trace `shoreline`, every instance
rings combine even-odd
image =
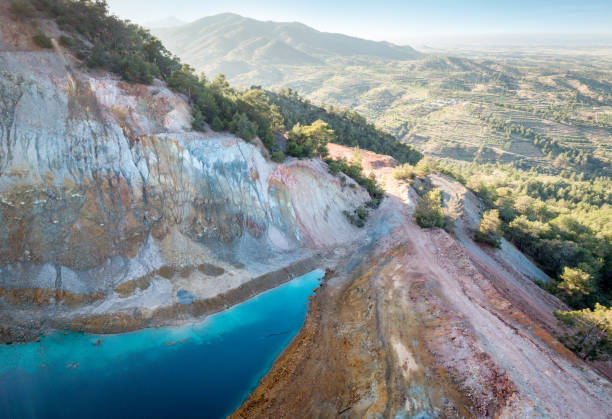
[[[187,305],[178,303],[157,308],[149,312],[134,309],[132,313],[122,312],[117,312],[71,318],[43,319],[37,324],[4,326],[0,328],[0,344],[13,344],[39,341],[40,337],[63,331],[101,335],[128,333],[144,329],[179,326],[202,320],[206,317],[226,310],[236,305],[247,301],[288,282],[297,277],[317,269],[325,271],[333,262],[322,254],[318,253],[292,263],[284,267],[262,274],[234,288],[210,298],[195,300]]]

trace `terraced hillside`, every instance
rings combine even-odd
[[[199,32],[194,32],[195,24],[155,31],[181,58],[211,75],[228,70],[229,81],[242,86],[260,85],[274,89],[290,88],[315,103],[324,103],[357,111],[376,124],[433,156],[467,162],[493,162],[512,163],[523,168],[533,168],[550,173],[559,173],[565,169],[590,175],[609,174],[612,149],[612,50],[606,48],[577,50],[563,49],[476,51],[436,51],[431,55],[406,57],[388,53],[389,44],[370,45],[377,50],[366,55],[358,52],[328,55],[321,61],[280,60],[281,52],[258,56],[256,65],[234,63],[236,54],[233,49],[224,55],[220,49],[202,62],[200,53],[178,46],[179,34],[192,34],[190,44],[204,39],[207,46],[226,38],[220,34],[224,23],[217,20],[213,30],[199,24]],[[240,26],[243,36],[248,26],[251,41],[265,36],[264,25],[259,27],[250,20],[241,23],[234,18],[225,27],[233,32]],[[302,43],[302,49],[314,48]]]
[[[556,64],[560,60],[571,61],[572,56],[557,55],[553,58],[521,66],[500,61],[434,56],[413,62],[375,62],[370,66],[352,66],[322,69],[318,72],[287,74],[286,79],[273,85],[278,88],[291,87],[315,102],[328,103],[356,110],[378,125],[431,155],[465,161],[518,163],[522,166],[557,172],[563,166],[577,171],[605,169],[608,176],[612,147],[612,112],[610,58],[584,62],[582,68],[575,70]],[[587,166],[571,158],[558,160],[559,155],[567,152],[588,154],[599,162]],[[535,134],[559,144],[560,150],[551,150],[533,142]],[[264,81],[244,76],[235,81],[244,83]],[[520,131],[530,129],[529,134]]]

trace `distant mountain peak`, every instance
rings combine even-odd
[[[388,60],[411,60],[423,55],[409,46],[401,46],[386,42],[380,42],[362,39],[342,34],[322,32],[299,22],[284,22],[262,21],[246,17],[233,13],[223,13],[205,17],[181,26],[154,29],[153,33],[160,38],[168,49],[199,70],[214,74],[222,70],[231,78],[256,69],[267,69],[272,72],[273,66],[312,65],[321,65],[330,60],[361,58],[365,57]]]
[[[171,16],[166,18],[158,20],[146,22],[143,26],[150,29],[164,28],[168,28],[181,26],[187,24],[187,22],[179,19],[173,16]]]

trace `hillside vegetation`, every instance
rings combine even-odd
[[[26,18],[40,12],[52,17],[66,34],[59,41],[91,68],[103,68],[120,75],[127,81],[149,84],[156,78],[163,80],[173,89],[186,95],[193,107],[193,128],[202,131],[209,126],[216,131],[228,130],[248,141],[258,136],[269,150],[278,153],[282,151],[273,138],[291,129],[298,124],[308,125],[319,119],[326,121],[336,133],[338,141],[342,144],[352,144],[376,151],[382,151],[395,156],[401,161],[417,161],[420,154],[411,148],[400,143],[390,135],[379,130],[354,113],[332,113],[313,107],[297,95],[274,94],[257,88],[245,89],[233,89],[222,74],[209,81],[204,74],[197,75],[194,69],[169,52],[160,41],[146,30],[139,26],[110,15],[105,1],[35,0],[12,0],[12,13],[18,18]],[[41,31],[37,36],[37,43],[50,42]],[[300,153],[293,151],[295,157],[311,157],[310,153]]]
[[[276,105],[283,117],[286,126],[293,126],[299,123],[311,123],[319,119],[328,123],[337,136],[336,143],[354,147],[358,147],[378,153],[393,156],[398,162],[415,164],[422,158],[422,154],[409,145],[400,142],[392,135],[377,128],[356,112],[337,108],[331,106],[327,109],[313,104],[299,96],[297,92],[290,89],[274,92],[268,91],[266,94],[272,104]]]

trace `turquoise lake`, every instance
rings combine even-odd
[[[303,325],[308,308],[309,297],[318,286],[324,273],[318,269],[220,313],[208,317],[202,322],[186,326],[149,329],[120,335],[95,335],[75,333],[59,333],[45,337],[40,342],[0,347],[0,418],[166,418],[216,418],[228,416],[242,403]]]

